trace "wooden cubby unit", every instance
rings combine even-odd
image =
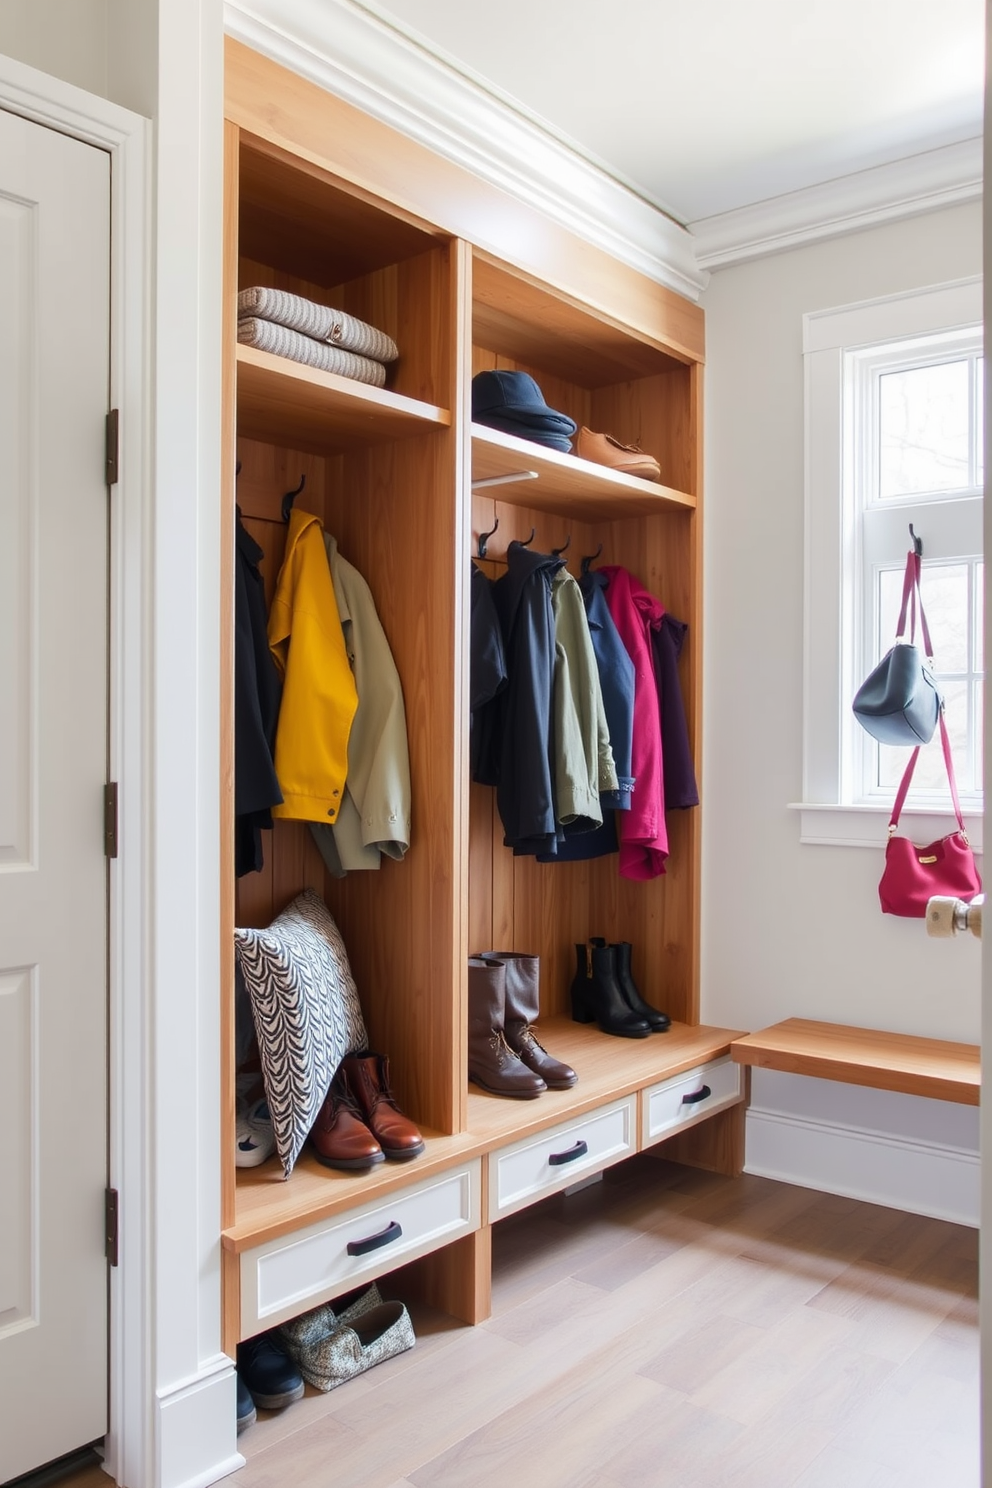
[[[691,740],[700,763],[702,313],[693,305],[503,197],[501,193],[234,41],[227,42],[225,233],[224,520],[231,539],[235,505],[264,552],[262,572],[270,597],[284,549],[281,497],[307,477],[297,503],[318,516],[369,583],[404,686],[413,786],[412,845],[404,861],[338,880],[329,875],[304,823],[279,821],[265,843],[265,869],[236,881],[224,862],[225,1166],[223,1230],[225,1347],[285,1315],[290,1302],[270,1290],[299,1263],[298,1312],[350,1288],[355,1279],[321,1267],[321,1247],[357,1217],[442,1197],[456,1206],[441,1226],[396,1260],[405,1284],[471,1322],[488,1314],[490,1225],[521,1201],[502,1192],[500,1174],[518,1148],[571,1135],[608,1117],[617,1127],[584,1174],[648,1145],[724,1172],[742,1169],[746,1078],[728,1056],[736,1031],[699,1025],[699,811],[669,813],[669,871],[649,884],[620,879],[615,856],[586,863],[540,864],[504,848],[492,790],[469,781],[469,580],[479,534],[499,522],[484,565],[498,574],[510,539],[529,535],[545,551],[570,539],[566,556],[574,574],[585,554],[628,566],[690,628],[680,667]],[[303,886],[323,895],[346,942],[373,1046],[388,1056],[397,1098],[428,1139],[422,1158],[351,1175],[326,1169],[305,1153],[287,1182],[275,1160],[252,1170],[234,1170],[233,925],[266,925]],[[577,1086],[529,1101],[500,1100],[467,1085],[467,955],[491,947],[541,956],[541,1039],[580,1073]],[[236,345],[236,290],[258,284],[289,290],[366,319],[395,338],[401,354],[380,390]],[[471,423],[470,381],[473,373],[496,366],[532,372],[550,405],[658,456],[662,481],[646,482]],[[671,1032],[642,1040],[612,1038],[567,1017],[576,943],[598,934],[632,942],[640,991],[674,1019]],[[224,686],[223,842],[233,840],[233,711],[230,680]],[[224,673],[231,678],[234,626],[227,626]],[[233,556],[223,575],[233,613]],[[472,487],[528,471],[537,477]],[[713,1104],[696,1105],[705,1082]],[[675,1101],[669,1125],[657,1114]]]

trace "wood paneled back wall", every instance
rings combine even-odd
[[[632,942],[634,971],[642,993],[678,1021],[698,1022],[698,965],[695,933],[699,846],[698,811],[668,813],[671,854],[664,877],[649,884],[620,879],[616,855],[584,863],[542,864],[506,849],[493,789],[472,784],[470,820],[470,941],[473,951],[490,947],[541,956],[541,1007],[545,1016],[569,1012],[569,990],[576,964],[575,945],[597,935]],[[500,525],[488,542],[484,569],[493,579],[505,570],[507,544],[514,539],[526,540],[534,528],[533,548],[548,552],[571,539],[565,557],[571,574],[580,576],[582,556],[599,554],[594,563],[628,566],[673,615],[691,626],[679,667],[697,770],[701,759],[695,649],[700,645],[699,560],[696,513],[690,511],[601,523],[583,521],[499,500],[499,487],[472,493],[472,551],[477,563],[478,535]],[[692,369],[679,364],[642,378],[603,387],[585,387],[550,370],[474,344],[472,374],[491,369],[523,370],[536,378],[546,403],[577,421],[655,454],[662,467],[662,483],[696,494],[699,473],[687,451]],[[588,364],[579,355],[573,366],[580,376]],[[601,377],[602,365],[595,360],[588,365]]]

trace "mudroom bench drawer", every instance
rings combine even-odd
[[[727,1055],[643,1089],[641,1105],[641,1148],[645,1147],[676,1133],[741,1100],[744,1093],[742,1069]]]
[[[299,1314],[320,1303],[428,1253],[481,1227],[481,1161],[476,1159],[378,1200],[245,1251],[240,1255],[241,1313],[240,1337],[246,1338]]]
[[[501,1218],[612,1164],[636,1151],[636,1097],[632,1095],[491,1153],[489,1157],[489,1217],[491,1221]]]

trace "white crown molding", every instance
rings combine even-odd
[[[928,151],[814,186],[690,223],[699,268],[712,270],[784,251],[815,241],[843,235],[876,225],[900,220],[954,204],[981,199],[983,178],[982,139],[975,138]]]
[[[228,34],[508,193],[662,285],[697,301],[709,277],[698,269],[691,234],[645,199],[471,79],[351,0],[225,0],[224,17]]]

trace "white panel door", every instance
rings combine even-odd
[[[107,1168],[107,867],[101,834],[107,750],[108,497],[104,482],[104,426],[108,406],[110,170],[107,153],[0,111],[0,886],[0,1087],[4,1125],[0,1149],[0,1483],[102,1436],[107,1428],[107,1277],[102,1218]]]

